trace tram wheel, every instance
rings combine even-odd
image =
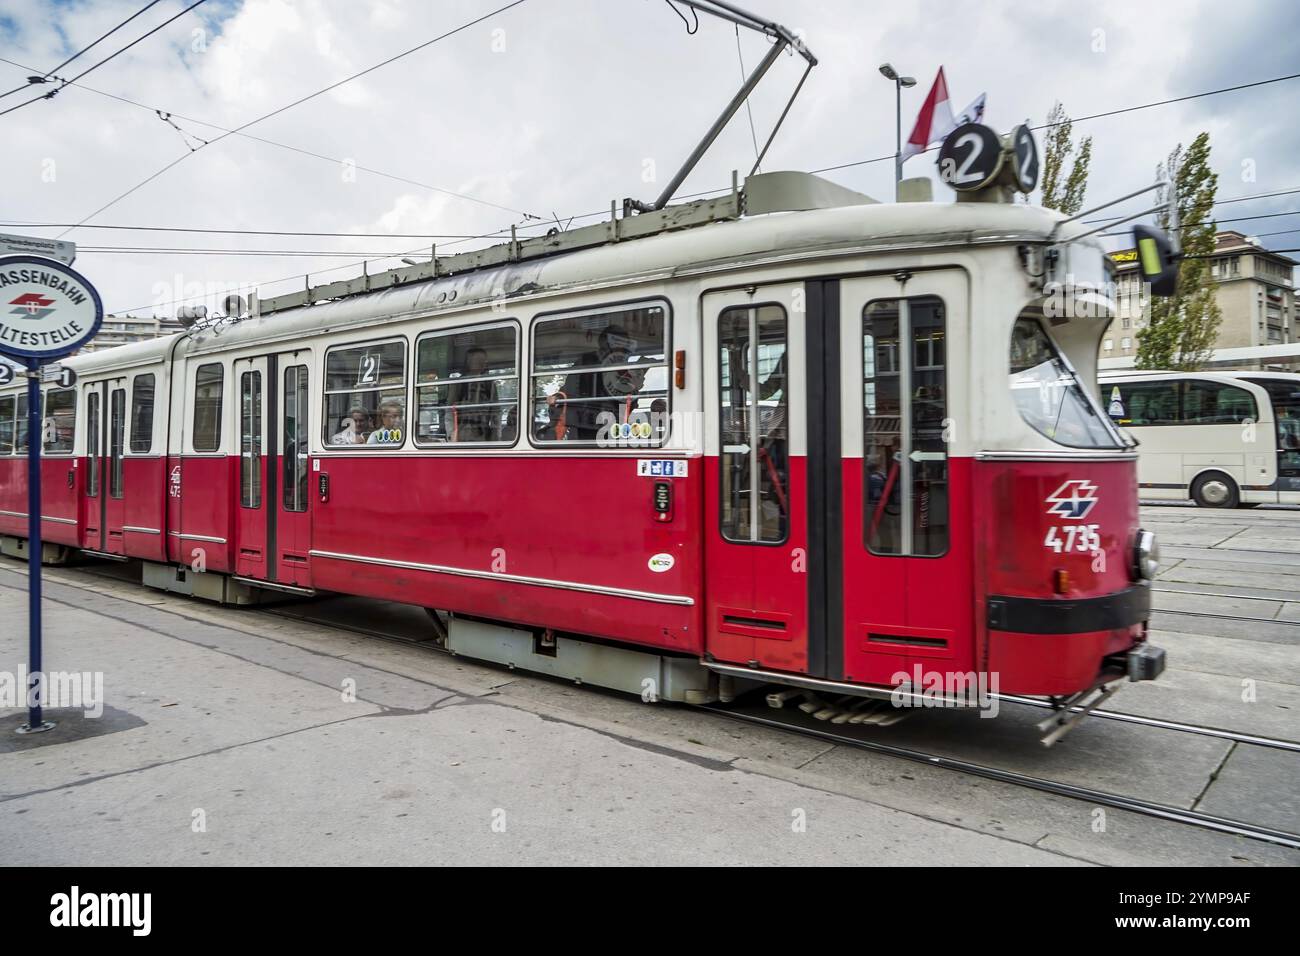
[[[1212,508],[1236,508],[1240,503],[1239,490],[1234,480],[1226,474],[1219,472],[1209,472],[1198,477],[1191,488],[1191,497],[1199,507]]]

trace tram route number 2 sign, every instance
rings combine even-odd
[[[637,464],[637,476],[679,478],[687,477],[688,471],[688,461],[679,459],[638,459]]]

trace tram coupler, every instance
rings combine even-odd
[[[1100,684],[1071,696],[1058,703],[1054,700],[1054,710],[1052,715],[1037,724],[1037,729],[1045,735],[1039,739],[1043,747],[1050,747],[1061,739],[1087,716],[1118,691],[1120,684],[1117,680]]]
[[[1145,643],[1141,643],[1126,654],[1126,671],[1130,682],[1156,679],[1164,671],[1166,664],[1166,652],[1164,648]]]

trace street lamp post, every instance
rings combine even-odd
[[[916,85],[915,78],[908,76],[900,76],[890,63],[884,63],[879,69],[881,74],[895,84],[896,94],[896,141],[895,164],[895,201],[899,200],[899,184],[901,180],[901,88],[909,88]]]

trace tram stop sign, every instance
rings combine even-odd
[[[84,277],[69,267],[54,260],[36,256],[10,256],[0,258],[0,354],[28,360],[26,364],[33,368],[48,360],[71,353],[91,339],[98,332],[103,316],[102,302],[98,293]]]
[[[54,726],[43,718],[43,693],[41,601],[41,561],[42,557],[40,457],[43,444],[41,382],[70,386],[76,381],[73,370],[48,363],[76,350],[97,334],[103,319],[102,301],[96,290],[85,278],[65,264],[39,255],[0,256],[0,355],[20,360],[27,368],[27,455],[29,598],[28,722],[17,729],[19,733],[39,733]]]

